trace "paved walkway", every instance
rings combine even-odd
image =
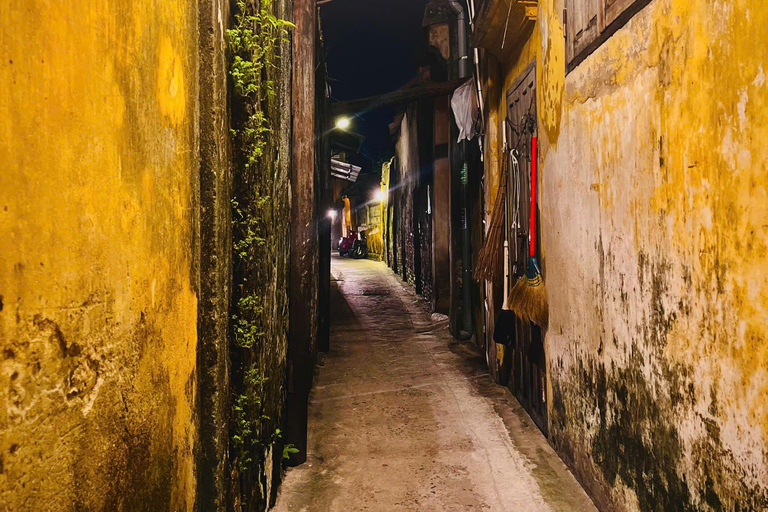
[[[426,313],[424,305],[383,263],[333,258],[331,351],[321,361],[310,406],[308,463],[287,472],[275,510],[283,512],[400,511],[596,512],[593,504],[507,389],[494,384],[486,372],[482,355],[469,344],[453,341],[446,329],[446,321]]]

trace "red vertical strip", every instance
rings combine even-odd
[[[532,135],[531,158],[531,190],[530,213],[529,248],[529,256],[534,257],[536,253],[536,209],[537,187],[537,137]]]

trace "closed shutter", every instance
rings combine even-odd
[[[598,38],[604,25],[602,19],[603,3],[611,0],[566,0],[567,12],[567,28],[568,40],[567,44],[568,56],[568,62],[572,61],[575,57],[579,55],[587,46]]]
[[[637,12],[650,2],[650,0],[565,0],[566,6],[565,19],[567,40],[566,44],[567,70],[571,70],[590,53],[622,26],[633,14]]]
[[[604,0],[605,4],[604,5],[604,26],[608,26],[614,21],[637,0]]]

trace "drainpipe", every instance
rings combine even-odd
[[[464,78],[468,77],[470,73],[468,44],[467,23],[467,14],[462,4],[456,0],[449,0],[449,5],[454,14],[457,16],[458,30],[458,42],[459,64],[459,78]]]
[[[472,279],[471,262],[471,235],[469,214],[470,196],[468,184],[468,166],[466,157],[467,141],[463,139],[462,144],[461,190],[462,204],[461,220],[462,228],[462,260],[463,266],[462,281],[463,303],[463,328],[459,334],[459,340],[469,340],[473,334],[472,309],[472,296],[470,283]],[[470,76],[467,23],[467,15],[463,5],[456,0],[449,0],[449,6],[457,17],[458,31],[459,77],[466,78]]]
[[[472,49],[474,61],[475,82],[481,123],[484,127],[484,99],[480,77],[480,60],[478,48],[474,47]],[[475,0],[468,0],[467,4],[469,11],[469,23],[470,33],[473,33],[474,29],[474,21],[476,10],[475,5]],[[478,134],[479,153],[481,162],[484,162],[484,138],[482,134]]]

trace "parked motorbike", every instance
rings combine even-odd
[[[340,256],[348,255],[353,248],[355,241],[357,241],[357,231],[350,231],[348,237],[342,237],[339,242],[338,250]]]
[[[347,255],[352,258],[357,259],[364,259],[368,257],[368,251],[367,241],[364,233],[359,234],[355,231],[350,231],[349,236],[341,238],[339,242],[339,255],[343,256]]]
[[[364,259],[368,257],[368,251],[367,240],[365,234],[366,233],[362,233],[360,238],[354,241],[352,248],[350,252],[350,256],[355,259]]]

